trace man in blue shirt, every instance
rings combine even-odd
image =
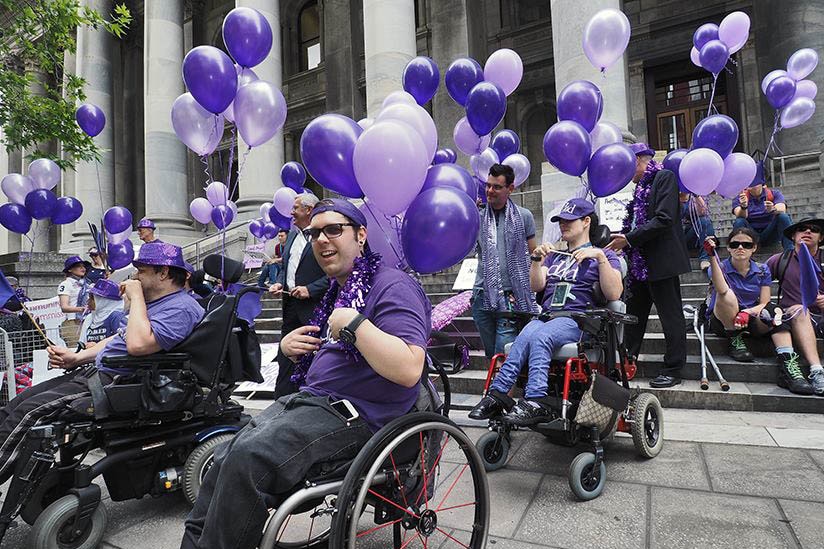
[[[733,214],[737,217],[733,223],[733,228],[747,227],[752,229],[758,234],[761,246],[767,246],[781,240],[783,250],[792,250],[794,246],[791,240],[782,235],[792,223],[791,217],[786,213],[786,203],[782,193],[778,190],[766,187],[762,164],[758,164],[758,170],[754,179],[748,188],[732,201]]]

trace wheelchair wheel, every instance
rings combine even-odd
[[[329,537],[333,511],[335,505],[333,496],[329,496],[290,515],[280,528],[275,538],[274,549],[309,549],[317,547],[326,547],[326,542]]]
[[[189,455],[185,463],[182,481],[182,488],[187,500],[191,505],[195,504],[202,482],[213,463],[215,450],[222,444],[233,439],[235,434],[222,434],[210,438],[196,447]]]
[[[78,535],[73,528],[78,502],[76,495],[66,495],[56,501],[45,509],[36,520],[30,531],[28,539],[28,547],[32,549],[94,549],[99,545],[105,532],[108,516],[105,505],[100,501],[86,530]]]
[[[658,455],[662,449],[664,440],[663,419],[663,409],[657,397],[649,393],[642,393],[635,400],[632,413],[632,425],[631,432],[635,448],[641,457],[652,458]]]
[[[602,460],[598,471],[594,471],[595,454],[587,452],[580,454],[574,458],[570,466],[568,474],[569,485],[572,491],[577,498],[583,501],[587,501],[600,496],[604,489],[606,478],[606,466]]]
[[[510,449],[510,441],[504,436],[494,431],[484,433],[475,444],[475,446],[483,462],[484,467],[487,472],[495,471],[501,468],[505,465]]]
[[[349,470],[339,492],[329,545],[330,549],[424,547],[461,547],[479,549],[487,546],[489,511],[489,492],[482,459],[465,433],[450,420],[439,414],[423,412],[402,416],[381,429],[359,453]]]

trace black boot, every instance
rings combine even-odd
[[[812,386],[806,379],[799,365],[799,355],[795,352],[791,353],[782,353],[777,356],[779,368],[777,385],[788,390],[793,393],[801,395],[811,395],[815,392]]]
[[[743,332],[736,330],[727,330],[726,333],[729,340],[729,348],[728,355],[735,360],[739,362],[751,362],[755,359],[747,347],[743,337]]]
[[[509,411],[515,404],[514,400],[506,394],[493,389],[487,395],[483,397],[479,403],[475,405],[468,415],[469,419],[481,420],[501,415],[504,411]]]

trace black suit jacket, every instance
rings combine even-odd
[[[630,246],[639,248],[646,261],[649,281],[657,281],[690,272],[690,262],[680,216],[679,191],[675,174],[668,170],[662,169],[655,176],[649,198],[646,223],[630,231],[626,236]]]
[[[329,279],[318,263],[312,251],[312,246],[308,243],[304,248],[295,273],[295,286],[306,286],[310,295],[309,299],[295,299],[288,296],[288,291],[294,289],[286,287],[286,276],[293,245],[298,229],[294,226],[289,233],[284,247],[282,268],[278,280],[283,286],[284,293],[283,302],[284,309],[292,308],[299,318],[302,325],[308,324],[314,310],[329,287]],[[286,311],[284,310],[284,324],[287,317]],[[289,331],[298,326],[293,326]]]

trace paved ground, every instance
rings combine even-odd
[[[824,548],[824,449],[824,437],[824,416],[813,415],[667,410],[666,445],[659,457],[648,461],[637,458],[630,438],[617,438],[607,449],[607,486],[601,498],[585,503],[574,500],[567,485],[566,472],[571,459],[584,448],[571,449],[554,446],[532,432],[515,432],[508,467],[488,475],[492,499],[491,548],[514,549],[555,547],[572,548],[799,548]],[[158,499],[106,504],[110,516],[104,549],[171,549],[179,546],[182,522],[189,508],[179,493]],[[10,531],[1,548],[26,548],[27,525]],[[467,426],[466,431],[475,439],[485,430]]]

